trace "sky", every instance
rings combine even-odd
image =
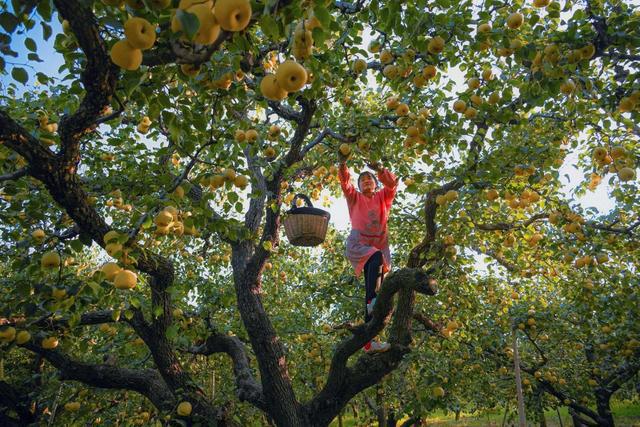
[[[62,31],[60,23],[54,18],[51,24],[54,29],[54,35],[47,41],[42,42],[42,30],[40,25],[36,25],[28,34],[14,34],[11,47],[19,53],[18,58],[5,58],[8,63],[7,68],[10,74],[12,65],[23,66],[31,76],[24,91],[33,86],[35,81],[34,76],[36,72],[42,72],[51,77],[60,77],[57,70],[62,63],[62,58],[54,51],[53,44],[56,34]],[[563,185],[563,191],[567,199],[573,199],[572,194],[575,188],[585,179],[575,166],[579,154],[575,151],[570,151],[566,158],[564,163],[560,170],[561,181]],[[613,209],[613,203],[607,195],[611,190],[607,180],[605,178],[595,191],[587,193],[583,196],[574,200],[584,208],[591,207],[597,208],[600,213],[605,213]],[[331,206],[325,209],[331,213],[331,225],[339,230],[344,231],[350,228],[346,203],[344,199],[330,197]],[[44,61],[39,63],[29,62],[26,57],[28,50],[23,46],[27,35],[35,39],[38,44],[38,54]],[[462,73],[457,69],[451,69],[448,76],[456,82],[454,93],[465,91],[465,79]],[[371,40],[370,32],[366,30],[363,33],[363,47],[366,48]],[[10,75],[0,75],[0,82],[4,86],[12,81]],[[375,85],[375,81],[372,76],[372,71],[369,71],[369,86]],[[352,174],[357,176],[360,171],[352,170]],[[401,182],[399,192],[403,191],[404,186]]]

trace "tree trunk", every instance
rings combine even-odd
[[[382,404],[378,409],[376,413],[377,418],[379,427],[384,427],[386,424],[386,410]]]
[[[386,426],[389,427],[396,427],[397,423],[396,417],[395,416],[395,412],[392,410],[390,410],[386,422]]]
[[[585,427],[585,426],[581,421],[577,414],[573,413],[574,414],[571,414],[574,427]]]
[[[607,391],[603,389],[598,389],[595,393],[597,407],[597,411],[599,416],[598,425],[604,427],[614,427],[615,423],[611,411],[610,404],[610,400],[611,394]]]

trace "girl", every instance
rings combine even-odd
[[[346,241],[346,255],[354,267],[357,278],[364,270],[365,278],[365,321],[370,321],[376,297],[376,291],[382,282],[385,273],[389,271],[391,259],[388,242],[387,222],[398,184],[398,180],[395,175],[377,163],[368,165],[377,172],[378,177],[367,171],[361,173],[358,178],[358,192],[350,182],[350,175],[346,162],[346,157],[340,156],[339,176],[343,192],[347,201],[352,230]],[[364,350],[369,353],[386,351],[390,347],[388,343],[372,341],[365,345]],[[379,183],[383,184],[382,190]]]

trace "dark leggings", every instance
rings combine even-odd
[[[371,255],[365,264],[364,268],[365,280],[365,290],[366,294],[365,303],[365,322],[368,322],[372,317],[367,311],[366,304],[376,297],[376,290],[383,279],[382,267],[383,261],[382,251],[378,251]]]

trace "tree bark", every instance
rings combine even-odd
[[[608,427],[614,427],[615,423],[612,414],[610,406],[610,400],[611,394],[603,389],[599,389],[595,392],[598,417],[599,415],[598,424],[599,426]]]

